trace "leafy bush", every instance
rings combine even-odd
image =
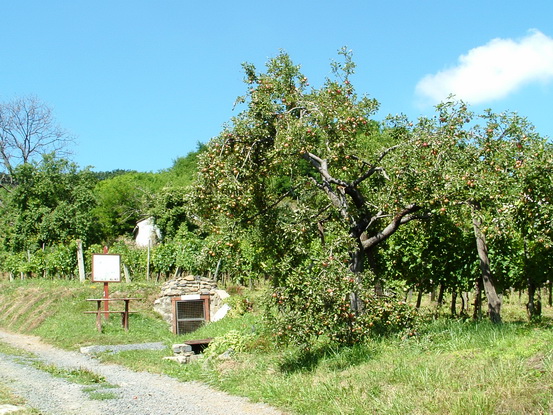
[[[227,298],[224,302],[231,307],[229,314],[229,316],[234,317],[240,316],[244,314],[253,310],[253,301],[250,299],[241,295],[235,295]]]
[[[203,351],[204,357],[211,358],[217,357],[226,352],[237,353],[245,351],[252,337],[251,335],[246,335],[236,330],[231,330],[221,337],[217,337],[210,342],[209,346]]]
[[[24,253],[17,253],[5,252],[2,256],[2,261],[1,263],[3,271],[11,274],[15,276],[21,272],[23,272],[22,266],[21,266],[24,261]]]
[[[56,246],[44,249],[39,249],[33,252],[30,251],[26,253],[21,252],[17,253],[12,253],[6,252],[2,255],[1,270],[15,276],[21,272],[29,277],[48,277],[52,278],[57,277],[71,279],[77,274],[77,266],[76,243],[73,242],[65,245],[60,244]]]
[[[139,248],[124,240],[119,240],[111,246],[110,253],[112,253],[121,255],[121,263],[127,267],[131,275],[132,280],[136,281],[137,280],[145,279],[147,264],[147,250],[143,248]]]
[[[394,333],[398,333],[410,335],[414,335],[418,324],[418,314],[416,309],[403,301],[399,301],[392,297],[391,298],[379,297],[373,294],[367,296],[363,299],[365,311],[358,316],[357,321],[358,327],[365,330],[369,329],[370,335],[388,335]]]
[[[71,277],[77,275],[77,254],[76,243],[74,242],[64,245],[59,245],[46,255],[45,268],[48,274],[52,276],[58,276]]]
[[[164,274],[168,277],[170,273],[175,271],[177,262],[177,248],[175,244],[159,244],[153,249],[151,258],[153,271],[162,274]]]
[[[356,277],[343,266],[344,261],[329,259],[309,268],[296,269],[288,278],[286,286],[278,288],[269,296],[265,318],[268,328],[280,342],[307,345],[315,339],[322,336],[327,338],[333,343],[349,345],[360,342],[371,336],[388,335],[392,333],[413,334],[417,321],[416,310],[402,301],[398,301],[393,297],[380,297],[375,294],[373,289],[366,288],[369,283],[359,284]],[[352,306],[353,292],[358,298],[359,309],[355,311]],[[371,275],[365,275],[365,280],[369,279]]]

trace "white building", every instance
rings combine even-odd
[[[137,246],[142,247],[146,247],[155,245],[159,241],[161,240],[161,234],[160,230],[154,223],[154,219],[150,217],[138,222],[135,228],[136,235],[135,240]]]

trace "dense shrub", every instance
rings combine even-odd
[[[360,277],[351,273],[343,265],[343,261],[329,260],[304,268],[295,270],[289,277],[286,285],[277,289],[269,296],[266,319],[268,327],[279,341],[301,344],[307,344],[315,338],[323,336],[334,342],[341,344],[354,344],[373,336],[388,335],[392,333],[410,334],[414,332],[417,320],[415,309],[402,301],[398,301],[393,295],[381,296],[376,295],[373,288],[369,288],[371,281],[370,274],[363,275],[365,280],[361,285]],[[359,299],[357,312],[352,306],[352,299],[355,294]]]

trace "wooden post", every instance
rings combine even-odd
[[[213,279],[216,283],[218,280],[218,275],[221,263],[221,258],[219,258],[215,271],[215,273]]]
[[[85,267],[84,263],[83,250],[82,240],[77,240],[77,259],[78,263],[79,281],[82,283],[84,283],[86,279]]]
[[[104,301],[104,311],[105,311],[104,315],[105,319],[109,319],[109,301]],[[104,282],[104,293],[103,295],[105,299],[109,298],[109,284],[108,282]],[[108,247],[104,246],[103,251],[104,255],[108,253]]]
[[[151,243],[152,242],[148,241],[147,256],[147,263],[146,280],[149,281],[150,279],[150,251]]]
[[[126,283],[130,283],[131,281],[129,268],[128,268],[127,264],[124,263],[122,264],[125,277],[125,279]]]

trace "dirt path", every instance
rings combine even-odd
[[[31,407],[39,410],[41,414],[64,415],[74,414],[99,415],[194,415],[198,414],[213,415],[241,415],[245,414],[268,415],[282,415],[283,413],[265,405],[252,403],[243,398],[228,395],[196,382],[183,383],[166,376],[133,371],[117,365],[100,363],[99,361],[76,352],[69,352],[55,348],[42,342],[36,337],[0,331],[0,341],[20,349],[33,353],[42,362],[64,368],[86,369],[104,377],[110,384],[117,385],[108,392],[114,395],[113,399],[103,400],[91,399],[84,386],[72,383],[60,378],[56,378],[45,372],[35,368],[29,359],[0,354],[0,384],[6,385],[11,391],[25,399]]]

